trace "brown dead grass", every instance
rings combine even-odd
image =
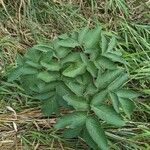
[[[2,114],[0,114],[0,150],[10,150],[8,149],[15,150],[21,150],[25,149],[23,148],[21,139],[19,135],[26,131],[28,127],[29,124],[32,124],[32,129],[39,131],[44,128],[45,129],[50,129],[55,122],[55,118],[49,119],[47,119],[43,118],[41,113],[40,110],[32,109],[26,109],[19,113],[13,112],[10,113],[10,112]],[[42,145],[36,145],[35,149],[42,149]]]

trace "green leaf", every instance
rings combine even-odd
[[[82,132],[81,136],[90,147],[94,150],[98,150],[99,149],[98,146],[94,141],[90,135],[86,128],[83,130],[83,134]]]
[[[65,58],[62,59],[62,64],[73,62],[79,61],[80,59],[80,53],[79,52],[76,52],[68,54]]]
[[[100,105],[107,99],[107,95],[108,91],[106,90],[104,90],[100,92],[95,95],[94,96],[91,102],[91,105],[96,105],[94,106]]]
[[[60,129],[65,127],[74,128],[81,127],[85,124],[86,120],[87,117],[86,112],[72,112],[74,113],[67,114],[58,119],[57,120],[55,125],[54,126],[55,129]]]
[[[96,67],[92,61],[89,61],[88,65],[87,66],[87,71],[95,78],[97,75],[98,71]]]
[[[54,95],[54,91],[49,92],[41,93],[35,95],[34,97],[33,95],[33,98],[41,100],[44,100],[49,98],[53,96]]]
[[[95,94],[97,91],[97,89],[93,83],[89,83],[87,86],[86,90],[85,95],[95,95]]]
[[[82,74],[86,71],[86,67],[85,64],[84,64],[80,62],[79,62],[75,64],[71,64],[68,68],[64,70],[62,74],[65,76],[74,78],[75,77]]]
[[[100,106],[92,106],[92,109],[97,116],[101,119],[105,121],[110,124],[117,126],[121,126],[125,125],[125,123],[120,115],[114,110],[112,106],[102,105]]]
[[[38,72],[38,70],[34,68],[30,67],[24,67],[22,70],[22,75],[28,75],[37,74]]]
[[[35,90],[36,91],[37,90],[38,92],[38,89],[36,85],[35,83],[37,83],[38,79],[37,81],[36,75],[25,75],[27,76],[23,76],[20,81],[21,85],[27,94],[32,94],[33,96],[33,91]],[[36,88],[34,87],[36,86]]]
[[[88,117],[86,121],[86,126],[87,130],[89,133],[91,137],[95,142],[101,150],[108,150],[108,145],[105,134],[99,123],[98,119],[97,119],[93,117]]]
[[[68,104],[69,105],[73,106],[76,110],[84,110],[82,111],[87,110],[89,109],[89,105],[84,97],[78,97],[74,95],[67,95],[63,96],[63,98]]]
[[[68,128],[70,129],[65,129],[63,133],[63,137],[68,138],[73,138],[77,137],[80,133],[82,129],[83,128],[76,128],[72,129]]]
[[[58,104],[55,98],[55,96],[52,97],[46,100],[42,101],[42,108],[41,108],[44,115],[46,116],[50,116],[53,112],[57,112],[58,110]]]
[[[31,84],[31,85],[28,90],[30,90],[30,92],[32,91],[32,92],[34,92],[34,93],[39,93],[39,88],[35,84]],[[26,91],[27,92],[27,90],[24,88]],[[35,97],[33,96],[33,97]],[[27,81],[28,82],[28,81]],[[28,85],[29,86],[29,85]],[[33,94],[32,94],[33,95]],[[36,98],[35,98],[36,99]],[[38,99],[38,98],[37,98]]]
[[[61,68],[60,64],[56,61],[51,61],[48,63],[44,63],[46,62],[41,61],[41,65],[47,69],[47,70],[54,71],[59,71]]]
[[[121,57],[115,54],[111,53],[106,53],[102,55],[113,61],[114,62],[119,62],[123,64],[127,64],[127,62]]]
[[[106,71],[102,74],[98,74],[98,76],[95,82],[96,87],[101,88],[102,89],[106,87],[118,77],[123,71],[122,69],[118,69],[116,70],[112,70],[114,71],[110,70]]]
[[[59,82],[58,81],[54,82],[51,82],[48,84],[42,81],[42,82],[41,84],[39,80],[37,84],[37,85],[39,89],[39,93],[48,92],[52,91],[53,90],[54,91],[57,86],[58,88]]]
[[[104,56],[100,56],[95,62],[96,63],[101,67],[105,69],[109,69],[112,70],[117,69],[117,64],[116,64],[108,58]]]
[[[95,78],[97,75],[98,70],[97,69],[93,62],[91,61],[89,61],[88,56],[87,58],[86,54],[82,53],[80,55],[82,60],[87,67],[87,71]]]
[[[28,75],[37,74],[38,72],[38,70],[34,68],[30,67],[22,67],[24,66],[13,69],[9,74],[8,77],[8,82],[11,82],[18,79],[21,75]]]
[[[50,72],[44,71],[42,72],[40,72],[37,76],[37,78],[43,80],[45,82],[49,82],[56,81],[59,77],[59,73]]]
[[[56,85],[56,90],[57,94],[61,96],[62,97],[65,95],[69,94],[73,94],[72,93],[68,87],[62,82],[60,82],[60,83],[57,87]]]
[[[35,47],[28,49],[28,50],[24,56],[25,58],[30,60],[34,62],[39,62],[40,59],[42,55],[40,51],[38,51],[35,49],[33,48]]]
[[[37,44],[39,45],[35,45],[33,48],[39,51],[43,52],[47,52],[52,50],[52,46],[47,44]]]
[[[18,53],[16,57],[16,62],[18,67],[19,66],[20,67],[24,65],[25,58],[23,57]]]
[[[93,79],[91,75],[86,71],[85,73],[81,75],[76,77],[76,80],[79,84],[88,85],[89,82],[93,82]]]
[[[123,98],[119,97],[119,101],[124,111],[129,118],[130,118],[131,114],[132,114],[135,107],[135,106],[134,102],[126,98]]]
[[[69,39],[63,39],[58,42],[59,45],[63,47],[67,47],[74,48],[78,46],[80,46],[80,44],[78,43],[79,42],[71,38],[67,38]]]
[[[121,89],[117,91],[118,98],[119,97],[132,99],[139,97],[137,96],[141,96],[139,95],[141,94],[134,91],[126,89]]]
[[[113,49],[114,47],[115,49],[116,44],[116,40],[115,36],[113,36],[110,41],[108,45],[107,52],[111,52]]]
[[[98,57],[100,53],[99,47],[97,47],[97,48],[89,50],[89,51],[88,53],[86,49],[85,52],[86,53],[90,54],[90,59],[91,61],[95,61]]]
[[[121,87],[128,79],[128,75],[127,74],[123,74],[121,75],[117,78],[109,85],[108,89],[111,91],[115,90]]]
[[[85,39],[87,34],[89,30],[89,27],[87,25],[86,27],[81,30],[80,30],[78,38],[79,43],[82,44],[84,40]]]
[[[49,63],[52,59],[54,55],[54,52],[52,51],[47,51],[49,52],[42,53],[41,57],[39,61],[41,60],[41,61]]]
[[[106,52],[107,51],[108,43],[106,38],[104,34],[102,34],[101,37],[102,41],[101,42],[102,54]]]
[[[69,54],[70,50],[68,48],[62,47],[58,47],[60,48],[56,49],[56,54],[59,58],[63,58],[67,56]]]
[[[84,45],[86,49],[90,49],[96,47],[98,45],[99,45],[100,40],[101,36],[101,29],[103,29],[99,26],[98,26],[95,28],[90,30],[86,35],[86,36],[83,41]]]
[[[58,100],[59,105],[65,107],[66,108],[70,108],[70,107],[67,103],[63,98],[63,96],[69,94],[69,95],[73,94],[69,88],[62,82],[61,81],[58,85],[57,87],[56,85],[57,102]],[[72,110],[72,107],[71,108]]]
[[[68,82],[70,83],[66,84],[72,92],[76,94],[78,96],[82,96],[84,91],[85,91],[85,86],[80,84],[76,82]]]
[[[11,82],[18,79],[22,74],[23,67],[22,69],[22,67],[20,68],[16,68],[11,71],[8,76],[8,82]]]
[[[36,63],[32,61],[29,60],[25,62],[27,64],[32,67],[39,69],[41,68],[40,64]]]
[[[84,53],[80,53],[81,58],[84,64],[87,65],[89,61],[87,55]]]
[[[66,32],[65,34],[59,35],[58,38],[61,39],[68,39],[69,37],[69,36]]]
[[[81,75],[82,79],[82,83],[81,84],[88,86],[91,81],[93,84],[93,79],[91,75],[90,76],[89,72],[86,71],[85,73]],[[77,78],[76,77],[76,79],[77,79]]]
[[[116,112],[119,113],[119,102],[118,97],[115,93],[111,92],[109,94],[112,101],[113,106]]]
[[[74,31],[73,34],[72,32],[70,37],[76,41],[78,42],[78,34],[79,36],[78,32]]]

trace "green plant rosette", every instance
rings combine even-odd
[[[78,136],[82,137],[92,148],[105,150],[108,149],[108,144],[106,136],[101,124],[102,122],[107,123],[113,126],[120,127],[125,125],[125,122],[122,116],[123,112],[130,118],[135,106],[133,101],[138,95],[137,93],[131,90],[124,88],[125,83],[128,81],[128,75],[125,68],[127,64],[123,58],[121,53],[117,48],[117,37],[102,30],[100,26],[90,29],[86,27],[77,32],[61,35],[56,39],[50,43],[46,44],[38,44],[29,49],[23,57],[19,55],[17,57],[17,67],[13,69],[7,79],[11,82],[15,80],[20,82],[21,86],[25,89],[26,93],[30,94],[34,98],[42,101],[42,109],[45,115],[49,116],[53,113],[59,112],[60,107],[69,108],[71,111],[59,118],[53,128],[60,129],[65,128],[63,135],[68,138],[72,138]]]

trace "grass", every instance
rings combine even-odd
[[[60,149],[65,150],[79,150],[88,149],[88,148],[82,139],[75,139],[69,140],[62,137],[60,133],[53,130],[52,126],[55,121],[56,116],[49,118],[45,118],[40,111],[40,102],[33,100],[32,98],[25,94],[24,90],[15,83],[7,83],[6,76],[15,64],[15,57],[17,53],[25,53],[28,47],[41,42],[48,42],[59,34],[75,30],[88,24],[92,26],[100,23],[107,31],[111,31],[118,36],[118,43],[117,47],[123,54],[123,56],[128,63],[127,69],[130,73],[130,79],[128,83],[128,86],[143,93],[143,94],[136,102],[137,107],[131,119],[125,128],[117,129],[107,126],[105,127],[109,132],[107,136],[111,139],[112,137],[114,142],[110,144],[110,149],[119,150],[123,149],[130,150],[148,150],[150,146],[150,101],[149,103],[150,95],[150,29],[149,18],[150,2],[147,0],[142,1],[134,0],[130,0],[126,2],[123,0],[103,0],[99,1],[93,0],[44,0],[0,0],[0,149],[27,150],[35,150],[39,149],[45,150],[49,149],[54,150]]]

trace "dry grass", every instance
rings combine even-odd
[[[0,139],[0,150],[22,150],[27,149],[25,142],[30,145],[28,147],[29,149],[38,150],[44,150],[48,149],[59,150],[73,150],[73,148],[71,148],[67,147],[61,139],[55,135],[52,130],[52,126],[55,122],[55,117],[49,118],[44,118],[41,113],[40,110],[34,108],[30,109],[26,109],[19,113],[17,113],[11,108],[7,108],[10,110],[6,113],[2,114],[0,114],[0,132],[1,130]],[[51,137],[52,138],[47,139],[43,139],[46,141],[46,140],[50,143],[43,143],[42,140],[45,136],[47,137],[46,133],[41,133],[44,131],[49,133]],[[40,137],[39,138],[39,139],[35,137],[35,139],[33,138],[32,140],[32,136],[34,137],[34,134]],[[12,112],[9,111],[11,110]]]
[[[29,124],[31,125],[32,123],[32,128],[35,128],[35,130],[40,131],[40,128],[48,128],[50,129],[52,124],[53,124],[55,119],[42,119],[42,116],[39,110],[29,109],[27,109],[20,113],[12,112],[11,114],[10,112],[6,113],[0,115],[0,132],[1,130],[0,139],[0,149],[4,149],[8,150],[11,149],[22,150],[23,148],[22,142],[20,137],[19,135],[25,132],[26,132],[27,128]]]

